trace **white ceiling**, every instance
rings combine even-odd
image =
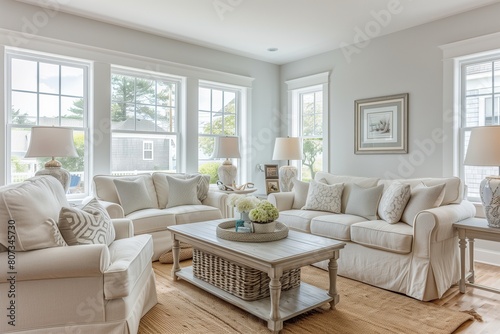
[[[338,48],[343,43],[352,44],[358,29],[365,32],[367,28],[373,29],[374,37],[405,29],[489,4],[499,2],[499,0],[346,0],[140,0],[72,0],[68,1],[54,0],[17,0],[36,5],[43,3],[59,6],[62,11],[183,41],[278,64],[282,64]],[[373,12],[391,13],[389,18],[381,24],[376,19]],[[275,52],[268,51],[269,48],[278,48]],[[388,8],[392,4],[396,4],[395,8]]]

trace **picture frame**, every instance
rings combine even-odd
[[[355,154],[397,154],[408,153],[408,109],[409,93],[372,98],[355,100]]]
[[[277,179],[279,178],[278,165],[276,164],[266,164],[267,165],[264,165],[265,177],[266,181],[268,179]]]
[[[266,193],[268,196],[271,192],[272,193],[280,192],[279,181],[278,179],[266,179]]]

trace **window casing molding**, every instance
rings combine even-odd
[[[447,138],[443,143],[443,175],[455,175],[465,180],[464,174],[463,161],[465,156],[464,147],[464,134],[465,130],[463,126],[462,111],[464,107],[464,98],[462,93],[464,89],[465,80],[462,80],[463,76],[462,70],[463,66],[473,63],[485,61],[500,57],[500,33],[495,33],[465,40],[447,44],[440,46],[443,54],[443,127],[444,133],[443,138]],[[479,200],[474,198],[474,201]]]
[[[316,74],[286,81],[288,92],[288,97],[289,113],[292,117],[289,117],[288,134],[291,136],[301,136],[302,123],[302,119],[300,101],[300,97],[304,94],[321,91],[322,93],[322,128],[323,148],[322,157],[323,155],[322,171],[330,171],[329,154],[329,104],[328,100],[329,86],[329,78],[330,72],[323,72]],[[299,168],[299,176],[300,174],[301,164],[297,161],[290,162]]]

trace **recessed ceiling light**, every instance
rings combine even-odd
[[[270,52],[274,52],[278,51],[278,48],[272,47],[270,48],[269,48],[266,50]]]

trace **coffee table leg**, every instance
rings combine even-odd
[[[329,277],[330,283],[329,288],[328,295],[332,297],[333,299],[330,303],[330,308],[334,310],[335,306],[339,301],[340,296],[338,294],[336,285],[337,279],[338,264],[337,261],[339,257],[339,251],[334,251],[334,257],[330,259],[328,266],[329,272]]]
[[[172,234],[173,244],[172,252],[173,256],[173,265],[171,274],[174,281],[178,280],[177,275],[176,277],[176,272],[180,271],[179,258],[180,248],[180,244],[179,240],[175,239],[175,234]]]
[[[280,279],[282,275],[282,271],[280,270],[272,269],[269,275],[270,279],[269,287],[270,289],[270,297],[271,307],[270,318],[268,321],[268,328],[274,332],[279,332],[283,327],[283,322],[280,317],[279,306],[281,291],[281,284]]]

